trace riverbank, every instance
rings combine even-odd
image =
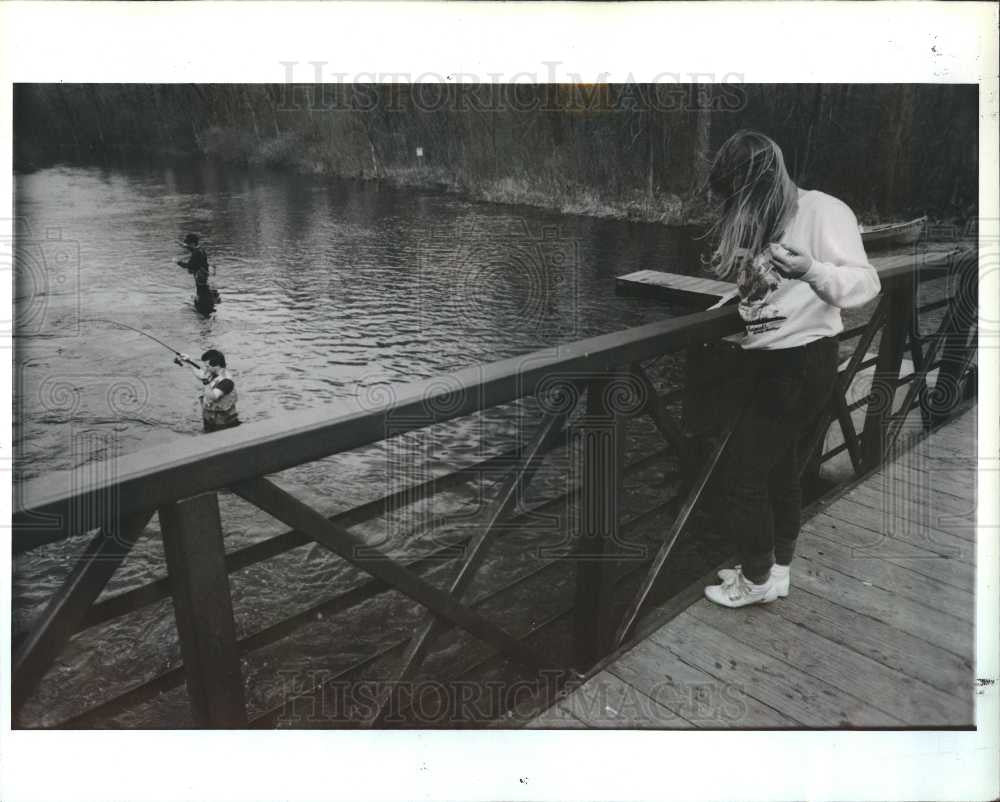
[[[376,161],[347,170],[342,163],[309,149],[298,137],[255,141],[236,132],[212,132],[198,139],[197,147],[175,147],[161,148],[118,146],[103,150],[70,146],[56,148],[26,145],[20,148],[14,165],[16,173],[26,174],[58,164],[115,167],[138,164],[186,163],[203,161],[233,168],[259,169],[334,180],[351,180],[409,190],[450,194],[467,201],[530,207],[561,214],[680,227],[697,227],[709,225],[712,214],[704,193],[655,193],[639,190],[618,193],[580,183],[556,171],[534,172],[498,178],[471,179],[456,169],[420,163],[412,165],[386,164]],[[928,215],[928,227],[966,237],[973,229],[977,215],[974,206],[942,215]],[[870,226],[897,221],[897,217],[883,215],[876,207],[854,209],[859,223]]]
[[[845,201],[863,222],[928,217],[933,220],[965,219],[975,214],[978,180],[977,150],[966,146],[978,126],[974,87],[702,85],[666,86],[476,85],[435,86],[402,84],[354,85],[126,85],[20,84],[14,90],[15,164],[21,171],[48,163],[51,153],[77,152],[79,160],[119,159],[125,154],[218,158],[230,163],[459,193],[472,200],[527,205],[567,213],[678,225],[704,222],[705,183],[712,154],[736,129],[761,127],[782,146],[790,174],[801,186],[819,188]],[[871,132],[902,125],[901,135],[872,142]]]
[[[14,172],[25,174],[59,164],[117,167],[133,163],[161,164],[167,162],[186,163],[204,161],[234,168],[260,169],[335,180],[352,180],[421,192],[448,193],[467,201],[531,207],[560,214],[682,227],[709,225],[711,211],[703,194],[650,193],[638,190],[619,195],[579,183],[556,173],[538,173],[492,179],[470,180],[455,169],[423,164],[407,166],[373,163],[353,171],[341,169],[338,164],[317,153],[304,152],[302,144],[289,145],[287,141],[264,140],[256,144],[233,133],[226,136],[215,134],[200,141],[199,149],[174,147],[165,149],[116,147],[103,151],[68,146],[57,148],[22,147]],[[975,208],[942,216],[929,216],[928,226],[967,236],[976,218]],[[859,223],[870,226],[896,221],[875,209],[854,209]]]
[[[616,193],[577,182],[558,172],[533,172],[497,178],[470,179],[458,170],[439,165],[416,164],[408,165],[373,163],[349,168],[319,153],[309,151],[303,145],[275,139],[258,142],[246,141],[234,131],[227,135],[211,134],[201,141],[198,149],[113,148],[109,151],[86,150],[70,146],[58,149],[22,148],[15,165],[15,173],[28,173],[61,163],[78,164],[110,163],[116,166],[131,161],[161,162],[167,160],[182,162],[209,160],[229,166],[271,170],[309,176],[361,181],[424,192],[444,192],[469,201],[531,207],[556,213],[625,221],[655,223],[670,226],[699,226],[707,223],[709,215],[704,199],[694,194],[652,193],[638,190]]]

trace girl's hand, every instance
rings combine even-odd
[[[812,265],[812,258],[789,247],[778,243],[770,243],[769,247],[773,264],[780,274],[788,278],[799,278],[807,272]]]

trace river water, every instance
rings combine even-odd
[[[194,163],[168,166],[56,166],[16,176],[15,448],[17,481],[110,458],[202,435],[197,381],[161,346],[112,322],[134,326],[195,357],[210,346],[224,351],[238,386],[240,419],[247,422],[271,419],[357,395],[375,398],[392,386],[683,313],[658,302],[614,296],[614,276],[645,268],[691,269],[700,249],[691,232],[655,225],[561,215],[533,208],[475,203],[447,194]],[[422,439],[393,441],[282,473],[278,480],[328,515],[523,441],[524,417],[507,409],[436,427],[431,447]],[[72,641],[24,712],[25,724],[54,724],[177,663],[179,654],[168,600],[108,625],[89,629]],[[329,596],[331,588],[358,582],[362,575],[314,545],[232,576],[238,631],[244,635]],[[290,647],[245,664],[251,705],[267,710],[277,665],[312,671],[335,650],[346,660],[382,647],[378,629],[404,633],[415,615],[402,601],[381,597],[364,626],[358,613],[338,625],[338,638],[353,626],[350,649],[313,630]],[[14,628],[16,637],[57,588],[86,539],[82,537],[26,554],[14,564]],[[190,231],[201,236],[222,301],[207,317],[193,309],[193,279],[174,262],[184,254],[176,242]],[[163,575],[164,564],[155,521],[106,590],[111,595]],[[221,502],[227,548],[237,548],[282,530],[280,525],[227,494]],[[182,688],[97,726],[185,726],[189,723]],[[414,554],[433,518],[424,511],[388,526],[387,518],[360,529],[395,555]],[[434,516],[483,506],[467,488],[435,499]]]

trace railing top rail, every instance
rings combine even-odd
[[[358,396],[281,418],[253,423],[205,437],[194,437],[70,471],[60,471],[26,482],[16,490],[14,516],[14,551],[18,552],[100,526],[111,505],[119,516],[156,508],[174,500],[221,488],[377,442],[394,435],[535,394],[541,382],[552,377],[580,378],[733,334],[741,328],[735,307],[702,312],[557,346],[410,384],[371,387],[368,396]],[[883,284],[924,269],[938,270],[951,266],[954,255],[941,252],[873,260]]]
[[[911,252],[888,256],[870,258],[870,263],[876,268],[883,286],[904,278],[915,277],[919,280],[935,278],[957,267],[962,257],[974,257],[977,253],[976,249],[967,247],[955,247],[947,250],[928,250],[915,253]],[[976,262],[972,259],[965,264],[971,265]]]
[[[17,552],[98,526],[112,504],[118,515],[157,508],[163,504],[350,450],[433,423],[445,421],[536,393],[539,383],[556,376],[569,380],[605,373],[620,366],[735,333],[741,325],[735,309],[730,307],[663,321],[545,349],[409,384],[377,386],[364,393],[314,409],[214,433],[211,437],[191,437],[105,462],[54,473],[24,483],[14,501],[14,547]]]

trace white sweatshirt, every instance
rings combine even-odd
[[[765,258],[741,269],[737,279],[741,301],[738,309],[748,331],[741,344],[744,349],[782,349],[800,346],[819,338],[836,335],[843,330],[840,309],[861,306],[877,296],[882,288],[877,273],[869,263],[863,246],[855,216],[846,204],[826,193],[799,189],[797,212],[779,242],[813,258],[812,267],[798,279],[783,278]]]

